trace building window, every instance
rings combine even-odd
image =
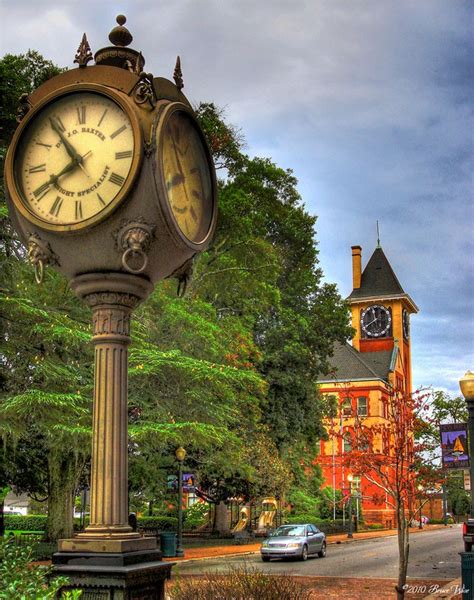
[[[343,416],[351,416],[352,414],[352,402],[350,397],[343,398],[342,411]]]
[[[368,438],[368,433],[366,432],[361,435],[360,436],[358,440],[358,450],[362,452],[368,452],[371,450],[371,446],[370,442]]]
[[[367,416],[367,403],[368,405],[367,397],[358,397],[357,400],[357,412],[358,416]]]
[[[343,447],[344,453],[348,453],[352,451],[352,437],[350,433],[346,432],[343,437]]]

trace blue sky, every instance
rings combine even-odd
[[[364,265],[376,246],[376,220],[380,222],[381,244],[401,283],[421,310],[412,320],[413,370],[415,386],[430,385],[458,395],[458,381],[467,369],[474,369],[474,272],[472,178],[473,164],[473,4],[467,0],[251,0],[175,0],[171,2],[144,0],[121,2],[2,0],[0,20],[0,53],[21,53],[32,47],[61,66],[73,67],[72,60],[84,30],[94,51],[108,44],[107,36],[119,12],[127,15],[134,47],[144,52],[147,72],[171,78],[177,53],[181,56],[186,94],[192,102],[212,101],[225,109],[228,121],[243,129],[248,154],[271,157],[280,166],[294,170],[307,211],[318,216],[316,237],[326,281],[336,282],[342,295],[351,293],[351,245],[362,245]]]

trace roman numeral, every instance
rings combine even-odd
[[[194,221],[196,222],[198,221],[198,217],[193,207],[191,205],[190,209],[190,213]]]
[[[192,190],[192,194],[195,198],[200,199],[201,199],[201,195],[198,191],[194,190]]]
[[[41,199],[48,192],[50,187],[49,182],[45,182],[45,183],[40,186],[40,187],[33,191],[33,194],[37,200]]]
[[[110,138],[113,139],[119,135],[124,131],[127,129],[126,125],[124,125],[118,129],[110,135]]]
[[[76,220],[84,218],[83,217],[82,208],[82,204],[80,200],[76,200],[75,203],[75,216]]]
[[[80,107],[76,107],[77,115],[78,119],[78,123],[82,125],[85,124],[86,120],[86,106],[78,106]]]
[[[102,206],[105,206],[106,204],[105,202],[100,195],[100,194],[97,193],[97,196],[99,201]]]
[[[31,173],[45,172],[46,170],[46,164],[44,163],[33,167],[30,167],[28,171],[31,175]]]
[[[52,146],[53,145],[47,144],[46,144],[40,141],[36,141],[35,144],[38,145],[45,147],[49,150]]]
[[[49,211],[50,214],[57,217],[61,208],[63,201],[63,199],[59,196],[57,196],[54,202]]]
[[[108,111],[108,109],[105,109],[97,125],[98,128],[101,124],[105,116]]]
[[[59,129],[63,132],[65,131],[65,127],[60,117],[59,116],[55,116],[54,118]]]
[[[109,181],[119,186],[122,186],[125,180],[125,178],[113,172],[112,172],[109,178]]]
[[[123,159],[132,157],[132,150],[128,150],[128,151],[115,152],[115,157],[118,161],[118,159]]]

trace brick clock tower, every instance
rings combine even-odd
[[[418,308],[409,295],[405,293],[397,278],[380,245],[378,245],[368,262],[363,272],[361,268],[362,258],[362,250],[360,246],[352,246],[353,291],[348,298],[352,313],[352,325],[356,331],[352,341],[353,347],[361,353],[385,351],[392,351],[397,344],[404,373],[403,382],[403,387],[408,394],[412,392],[410,333],[410,314],[417,313]]]
[[[395,521],[393,508],[385,497],[381,496],[379,487],[361,475],[350,480],[348,471],[344,464],[344,454],[351,451],[354,437],[360,425],[379,431],[381,425],[390,426],[390,418],[387,408],[388,402],[394,389],[402,390],[409,395],[412,391],[410,328],[410,315],[418,312],[418,307],[402,287],[379,243],[362,271],[362,250],[360,246],[352,246],[353,290],[347,299],[352,313],[352,325],[355,331],[352,344],[336,344],[331,362],[331,371],[319,380],[321,394],[336,398],[337,411],[335,415],[324,423],[329,439],[321,441],[320,454],[316,460],[321,465],[325,486],[331,486],[334,490],[340,490],[346,498],[350,490],[356,501],[356,512],[368,522],[380,523],[386,526],[394,525]],[[374,444],[379,454],[388,456],[391,451],[388,442],[375,433]]]

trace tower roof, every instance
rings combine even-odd
[[[401,285],[381,247],[377,246],[361,275],[360,283],[360,287],[354,288],[348,298],[351,301],[356,301],[369,299],[398,298],[405,298],[412,307],[413,312],[417,312],[418,309],[408,294],[406,294]]]
[[[338,381],[371,380],[380,379],[388,382],[389,373],[393,370],[393,363],[398,351],[397,347],[391,350],[366,353],[361,353],[347,343],[343,344],[337,343],[334,346],[333,355],[329,360],[331,370],[328,375],[324,376],[319,379],[319,383]]]

